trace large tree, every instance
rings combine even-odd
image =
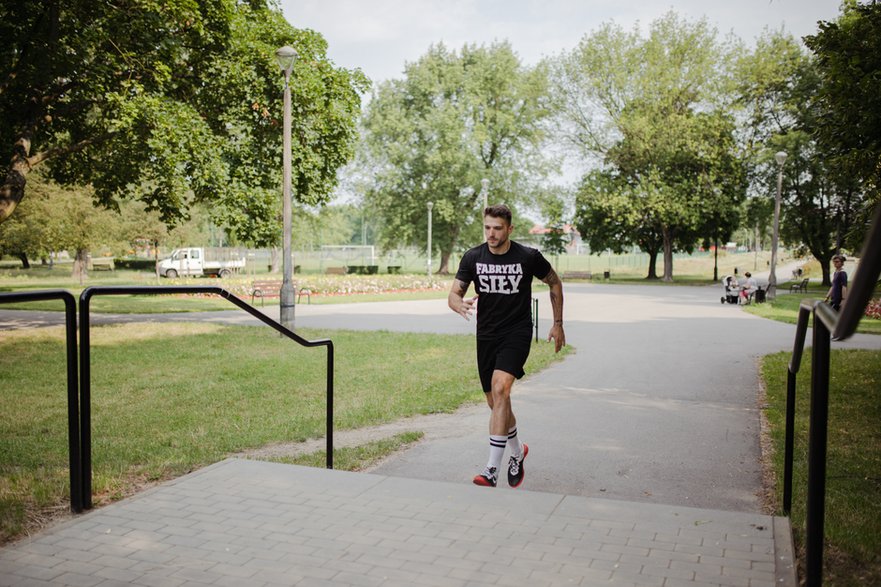
[[[546,78],[542,70],[524,67],[507,42],[487,46],[465,46],[458,52],[436,44],[419,60],[406,66],[404,79],[387,81],[378,87],[365,113],[362,173],[371,177],[364,199],[374,215],[382,220],[381,242],[386,246],[425,244],[428,201],[433,202],[433,243],[440,252],[440,273],[448,273],[450,256],[464,240],[469,247],[480,239],[481,179],[490,179],[490,203],[504,202],[512,205],[524,200],[537,189],[533,183],[545,170],[539,148],[544,137]]]
[[[261,242],[271,239],[264,223],[275,224],[280,168],[282,77],[274,60],[275,48],[291,44],[301,56],[292,76],[294,186],[297,199],[312,204],[327,200],[336,181],[336,170],[352,155],[360,103],[358,92],[367,85],[362,74],[334,67],[326,57],[326,43],[317,32],[290,27],[276,7],[265,1],[187,0],[94,2],[90,0],[48,0],[40,2],[4,2],[0,8],[0,36],[4,41],[0,59],[0,145],[11,157],[0,193],[0,221],[7,219],[25,195],[28,172],[44,163],[52,179],[64,184],[92,185],[99,203],[112,207],[125,198],[140,199],[170,224],[186,217],[193,201],[212,202],[212,213],[245,236]]]
[[[844,239],[850,249],[859,249],[873,208],[881,203],[881,83],[881,4],[875,1],[860,4],[853,0],[843,3],[843,14],[835,22],[819,22],[819,33],[805,38],[806,45],[814,52],[817,71],[821,81],[816,100],[817,116],[813,134],[834,169],[845,177],[861,182],[867,196],[860,204],[860,212]]]
[[[652,257],[648,278],[656,278],[654,260],[659,244],[664,256],[664,280],[673,280],[673,251],[693,249],[699,238],[716,237],[732,231],[737,209],[744,196],[744,184],[737,160],[733,119],[726,99],[729,80],[729,63],[735,47],[719,41],[704,20],[692,24],[681,20],[672,12],[653,22],[645,39],[636,28],[631,33],[609,23],[580,42],[577,48],[557,61],[554,68],[554,93],[561,136],[575,148],[584,162],[602,169],[600,175],[588,174],[582,183],[578,224],[592,242],[616,249],[638,242]],[[599,234],[610,221],[617,226],[612,239]],[[610,220],[616,210],[626,215],[627,220]],[[589,185],[593,179],[606,176],[601,186]],[[613,195],[608,205],[598,199]]]
[[[854,226],[858,224],[859,213],[865,202],[865,182],[871,180],[871,176],[857,173],[854,164],[861,156],[838,155],[816,138],[822,135],[827,114],[822,100],[824,81],[815,59],[790,36],[780,32],[770,32],[759,39],[753,52],[744,55],[739,64],[740,96],[747,122],[744,133],[751,189],[755,195],[772,200],[776,194],[776,180],[779,169],[772,154],[783,150],[788,156],[784,168],[780,232],[786,243],[803,246],[821,263],[823,284],[830,285],[829,264],[832,256],[841,249]]]

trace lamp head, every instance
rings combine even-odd
[[[427,207],[429,211],[431,211],[433,207],[434,203],[430,201],[428,202],[427,203]]]
[[[780,151],[775,154],[775,159],[778,164],[778,165],[783,166],[788,156],[786,152],[782,151]]]
[[[290,76],[295,62],[298,56],[296,50],[289,46],[280,47],[276,52],[276,59],[281,70],[286,77]]]

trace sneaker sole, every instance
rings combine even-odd
[[[496,487],[496,485],[492,484],[487,478],[481,475],[474,476],[473,483],[476,485],[486,487]]]
[[[516,485],[511,485],[511,488],[517,488],[522,484],[525,477],[525,470],[523,467],[523,463],[524,463],[529,451],[527,443],[523,443],[523,454],[520,463],[521,470],[522,474],[519,481]]]

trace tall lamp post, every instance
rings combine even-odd
[[[779,221],[782,192],[783,166],[788,156],[786,152],[780,151],[775,154],[775,159],[779,166],[778,173],[773,223],[772,247],[768,287],[769,293],[773,290],[773,296],[776,297],[776,288],[777,284],[776,271],[777,254],[779,235]]]
[[[289,82],[293,67],[297,57],[297,52],[289,46],[284,46],[276,51],[276,58],[284,77],[283,149],[283,279],[280,294],[280,323],[290,330],[294,330],[295,312],[295,292],[292,277],[292,253],[291,249],[292,231],[291,170],[291,98]]]
[[[433,202],[429,201],[427,204],[428,217],[427,234],[427,276],[431,278],[432,268],[432,216]]]

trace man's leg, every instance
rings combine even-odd
[[[484,473],[473,478],[475,484],[486,486],[495,486],[508,439],[509,422],[517,422],[514,418],[510,403],[510,392],[515,378],[512,374],[499,370],[493,370],[491,388],[486,395],[487,403],[491,409],[490,424],[490,448],[488,461]]]

